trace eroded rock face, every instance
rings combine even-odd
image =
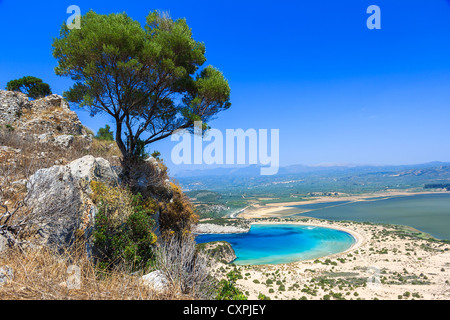
[[[142,164],[134,168],[130,173],[130,177],[132,181],[133,187],[144,196],[149,196],[163,200],[168,200],[172,198],[174,194],[170,181],[158,162],[154,157],[150,157]]]
[[[75,112],[71,111],[67,102],[59,95],[53,94],[43,98],[31,101],[28,98],[25,94],[18,92],[6,91],[0,90],[0,125],[10,125],[15,131],[25,135],[34,135],[41,142],[52,142],[67,149],[71,145],[74,139],[83,139],[83,143],[87,146],[90,146],[92,139],[87,133]]]
[[[24,94],[19,92],[7,91],[0,90],[0,124],[11,124],[17,120],[23,112],[23,110],[27,109],[31,109],[32,103],[28,99],[28,97]]]
[[[95,215],[98,210],[90,198],[91,191],[90,186],[90,181],[96,181],[115,186],[119,183],[118,177],[106,159],[86,156],[64,166],[58,165],[48,168],[39,170],[28,179],[27,186],[29,192],[28,205],[32,210],[32,224],[37,228],[36,237],[39,243],[60,250],[71,246],[76,238],[83,234],[87,240],[93,230]]]

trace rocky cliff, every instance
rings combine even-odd
[[[25,94],[0,90],[0,206],[0,225],[0,251],[15,243],[20,243],[26,233],[26,241],[30,241],[35,245],[44,245],[62,252],[71,246],[77,238],[85,238],[88,252],[90,252],[92,244],[90,237],[98,210],[92,199],[91,181],[97,181],[108,187],[115,187],[122,183],[120,162],[112,163],[118,156],[111,156],[106,159],[98,155],[109,154],[107,148],[114,148],[115,143],[111,143],[106,149],[91,135],[81,123],[76,113],[70,110],[67,102],[60,95],[52,95],[31,102]],[[151,158],[133,170],[133,175],[128,180],[127,185],[144,195],[169,204],[176,195],[167,176],[165,167],[155,159]],[[155,216],[157,229],[159,220],[159,211]]]
[[[29,100],[25,94],[18,92],[6,91],[0,90],[0,125],[17,132],[28,139],[33,138],[40,142],[50,142],[67,148],[76,140],[81,140],[85,147],[88,148],[92,142],[92,136],[89,135],[81,123],[76,113],[70,110],[67,102],[60,96],[55,94],[36,100]]]

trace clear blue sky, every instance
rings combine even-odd
[[[0,26],[2,33],[0,52],[0,86],[3,90],[7,81],[27,75],[37,76],[50,84],[54,93],[60,94],[72,84],[69,79],[57,77],[52,69],[57,65],[51,54],[52,37],[56,37],[62,22],[68,18],[66,8],[72,4],[79,5],[83,14],[91,8],[99,13],[124,12],[144,24],[147,13],[155,9],[168,10],[173,18],[185,17],[196,39],[206,44],[208,63],[220,69],[229,81],[232,92],[232,108],[220,114],[210,125],[221,130],[241,128],[280,129],[280,161],[282,165],[296,164],[339,163],[374,164],[408,164],[432,161],[450,161],[450,2],[446,0],[419,1],[403,0],[284,1],[236,1],[232,0],[180,1],[32,1],[0,0]],[[381,30],[370,30],[366,28],[367,7],[374,4],[381,8]],[[110,121],[107,117],[90,118],[86,112],[77,111],[82,122],[95,131]],[[170,150],[176,144],[168,139],[153,146],[162,153],[172,171],[178,170],[170,164]]]

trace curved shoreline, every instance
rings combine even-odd
[[[335,225],[340,223],[335,222],[331,223],[327,221],[310,222],[292,221],[255,221],[250,222],[250,228],[245,232],[238,232],[241,233],[248,233],[252,225],[296,225],[318,227],[331,229],[341,231],[346,233],[350,235],[354,240],[351,246],[348,248],[346,250],[319,257],[319,258],[330,257],[347,253],[356,249],[360,247],[364,242],[365,237],[356,231],[343,226]],[[287,263],[281,263],[276,265],[296,263],[300,261],[307,261],[316,259],[318,258],[309,259],[295,261]],[[224,232],[220,232],[216,233],[212,232],[208,234],[225,234]],[[236,232],[229,232],[228,234],[236,234]],[[196,233],[199,234],[206,234],[204,233]]]
[[[321,223],[317,222],[316,223],[295,221],[289,222],[282,221],[276,222],[264,222],[253,222],[249,225],[258,224],[287,224],[307,226],[312,226],[325,228],[337,230],[345,232],[351,235],[355,240],[353,244],[347,249],[343,251],[320,257],[320,258],[327,257],[331,257],[341,255],[357,249],[363,244],[365,240],[364,236],[354,230],[348,229],[347,227],[339,226],[335,226],[336,222],[333,223],[333,226],[330,226],[330,223],[325,222]],[[305,261],[314,260],[318,258],[310,259],[295,261],[296,262],[284,263],[287,264],[296,263],[300,261]]]

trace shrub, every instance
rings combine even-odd
[[[173,183],[171,185],[173,192],[173,197],[170,202],[162,203],[160,205],[160,224],[161,230],[164,236],[172,234],[182,235],[190,232],[192,225],[198,222],[198,217],[195,213],[192,205],[189,199],[181,190],[182,189]]]
[[[258,300],[270,300],[270,297],[267,296],[261,293],[259,293],[258,298]]]
[[[235,270],[231,270],[227,275],[227,279],[223,279],[219,282],[219,286],[218,293],[216,297],[217,300],[247,300],[247,296],[243,293],[235,286],[235,282],[237,279],[237,271]]]
[[[196,246],[195,240],[192,236],[188,235],[187,236],[166,238],[163,242],[159,243],[155,253],[155,267],[163,272],[168,280],[170,288],[175,292],[189,296],[198,299],[210,299],[216,297],[218,285],[217,281],[210,276],[208,266],[210,259],[207,255],[200,253]],[[233,274],[233,281],[237,280],[237,273]]]
[[[148,267],[153,258],[153,246],[157,240],[156,235],[152,232],[155,222],[152,216],[155,211],[151,201],[144,201],[140,194],[134,195],[128,190],[120,187],[109,187],[102,183],[93,181],[91,187],[93,192],[92,199],[99,209],[95,219],[95,228],[93,234],[96,256],[101,267],[109,268],[120,263],[130,266],[133,269]]]
[[[155,150],[151,155],[152,157],[158,160],[162,160],[160,158],[161,154],[160,152]]]

